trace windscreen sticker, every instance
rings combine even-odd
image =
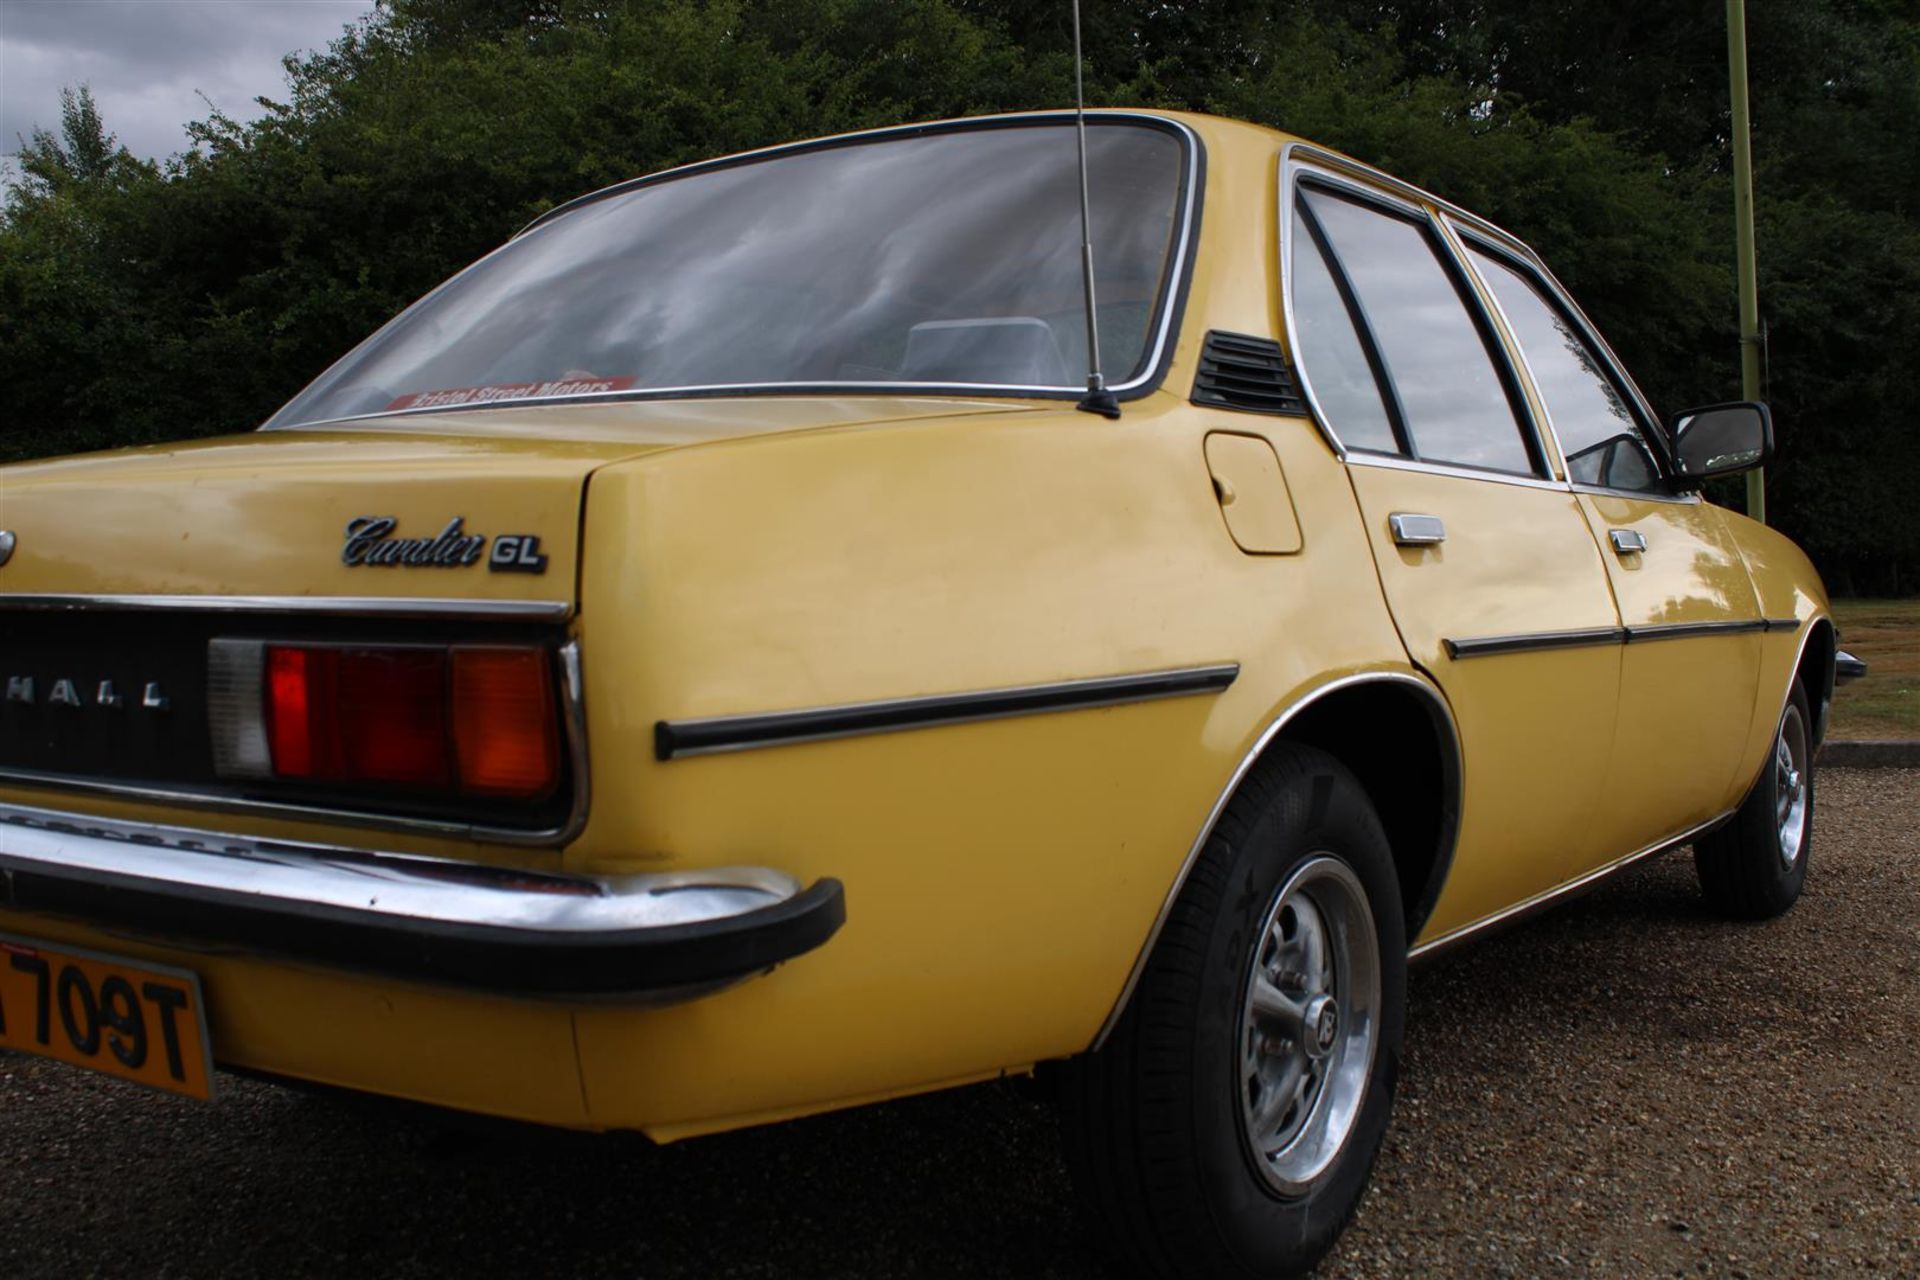
[[[636,376],[602,377],[579,377],[530,382],[482,385],[414,393],[400,396],[386,406],[387,411],[415,408],[430,408],[475,405],[514,400],[607,393],[629,389],[637,382]]]

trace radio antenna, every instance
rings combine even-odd
[[[1072,0],[1079,190],[1081,219],[1085,317],[1089,365],[1086,394],[1077,404],[1077,409],[1113,419],[1120,418],[1120,408],[1114,395],[1107,389],[1102,371],[1098,337],[1086,138],[1080,10],[1079,0]]]

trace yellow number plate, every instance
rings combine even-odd
[[[0,934],[0,1046],[42,1056],[203,1100],[212,1095],[211,1057],[199,982],[192,974]]]

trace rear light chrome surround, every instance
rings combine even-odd
[[[557,664],[562,762],[570,787],[566,817],[559,823],[541,830],[305,804],[298,802],[222,796],[175,788],[59,780],[62,789],[97,791],[125,797],[185,804],[195,808],[473,840],[491,844],[536,847],[559,847],[571,842],[585,827],[591,804],[588,734],[581,658],[578,641],[566,640],[553,651]],[[232,738],[232,759],[245,759],[245,735]],[[221,674],[211,671],[210,694],[221,686]],[[267,752],[263,726],[256,752]],[[245,696],[244,686],[228,696]],[[213,659],[213,641],[209,646],[210,665]],[[216,727],[215,743],[221,740]]]

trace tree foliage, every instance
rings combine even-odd
[[[60,129],[25,139],[0,222],[0,378],[8,389],[0,458],[241,429],[259,420],[387,316],[560,199],[646,171],[773,142],[880,124],[1070,102],[1070,12],[1063,0],[389,0],[323,51],[287,61],[285,93],[247,123],[214,114],[192,126],[193,147],[156,166],[121,149],[84,87],[65,94]],[[1205,109],[1275,125],[1357,154],[1500,222],[1539,247],[1664,409],[1734,397],[1738,390],[1723,15],[1717,6],[1522,0],[1087,0],[1089,100]],[[1905,510],[1920,487],[1920,429],[1909,422],[1920,374],[1902,355],[1920,334],[1920,157],[1906,128],[1920,107],[1920,18],[1904,0],[1753,0],[1749,17],[1768,382],[1784,455],[1770,474],[1772,511],[1842,589],[1896,591],[1920,584],[1920,538]]]

